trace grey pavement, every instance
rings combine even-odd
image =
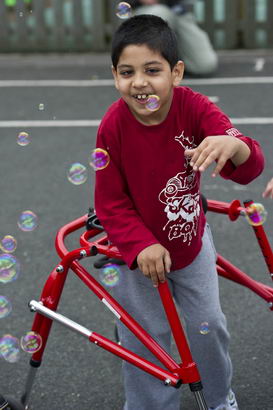
[[[38,299],[47,277],[59,261],[54,245],[55,234],[60,227],[84,214],[93,203],[94,174],[88,163],[89,155],[95,144],[96,127],[45,127],[24,129],[7,127],[0,129],[0,173],[1,177],[0,238],[9,233],[17,239],[18,245],[15,254],[21,264],[21,274],[16,281],[0,286],[0,294],[9,298],[13,306],[12,314],[0,321],[0,335],[9,334],[19,338],[31,328],[33,317],[27,306],[29,300]],[[47,345],[42,365],[38,372],[31,398],[30,408],[34,410],[94,410],[121,410],[124,398],[120,371],[121,360],[92,344],[58,324],[54,324]],[[273,366],[273,313],[264,301],[249,290],[220,277],[220,286],[222,305],[227,318],[232,339],[230,348],[234,367],[233,387],[236,393],[241,410],[273,410],[272,370]],[[113,86],[105,87],[0,87],[0,121],[69,119],[100,119],[109,105],[118,96]],[[111,78],[109,55],[104,54],[46,55],[0,55],[0,80],[45,79],[100,79]],[[256,280],[272,286],[271,280],[251,229],[243,219],[231,223],[226,216],[209,214],[208,219],[212,227],[218,252],[227,258]],[[245,188],[228,181],[210,179],[209,171],[203,177],[203,191],[207,198],[230,202],[234,199],[244,200],[251,198],[256,202],[262,202],[269,213],[265,228],[272,244],[273,220],[273,200],[262,200],[261,194],[268,179],[272,177],[273,133],[273,124],[251,124],[237,125],[245,134],[256,138],[263,148],[267,162],[265,172]],[[192,84],[193,89],[218,98],[220,107],[232,118],[272,117],[273,83],[260,84],[254,81],[250,84],[216,85]],[[66,283],[59,308],[60,312],[88,328],[113,339],[113,316],[83,284],[71,272]],[[215,77],[258,77],[271,76],[273,72],[273,62],[272,51],[247,51],[219,52],[221,66]],[[11,364],[0,358],[0,392],[18,399],[23,392],[30,356],[22,350],[19,362]],[[84,185],[74,186],[67,180],[66,173],[70,165],[75,162],[80,162],[88,168],[88,180]],[[21,211],[31,209],[38,215],[39,225],[33,232],[23,232],[19,230],[16,222]],[[183,396],[182,405],[183,410],[195,410],[194,399],[186,385],[181,388]],[[31,142],[26,148],[16,145],[16,138],[19,131],[27,131],[31,136]],[[66,242],[69,248],[74,249],[79,246],[79,232]],[[82,263],[97,278],[99,273],[93,268],[93,261],[89,259]],[[264,59],[263,70],[256,71],[257,59]],[[37,110],[40,103],[45,105],[45,111]]]

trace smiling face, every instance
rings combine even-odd
[[[163,58],[161,54],[152,50],[145,45],[128,45],[123,50],[121,54],[117,65],[117,69],[112,68],[115,81],[115,85],[121,96],[128,105],[130,110],[137,120],[146,125],[153,125],[158,124],[165,119],[169,111],[171,105],[173,93],[173,87],[179,85],[183,77],[184,66],[182,61],[179,61],[172,70],[167,60]],[[156,95],[159,99],[160,104],[159,109],[155,111],[151,111],[146,108],[147,100],[150,95]]]

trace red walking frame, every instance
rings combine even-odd
[[[200,377],[196,364],[193,359],[172,297],[167,282],[159,284],[158,290],[182,363],[177,363],[122,307],[80,263],[81,259],[99,254],[105,255],[109,258],[122,259],[121,255],[116,247],[109,243],[107,235],[103,235],[103,229],[94,215],[89,214],[81,217],[62,227],[57,233],[55,246],[61,260],[49,276],[42,291],[39,302],[32,300],[29,304],[30,310],[36,312],[33,323],[32,330],[42,336],[43,344],[40,350],[32,355],[30,362],[30,368],[26,383],[25,391],[21,399],[20,407],[11,400],[10,404],[12,410],[27,409],[36,373],[42,362],[42,358],[53,321],[56,321],[87,338],[93,343],[159,379],[167,386],[178,388],[183,384],[188,384],[194,395],[199,410],[207,410],[208,408],[203,395]],[[120,345],[56,312],[69,269],[71,269],[100,300],[151,352],[162,363],[163,367],[154,364],[128,350]],[[273,311],[273,288],[263,284],[253,279],[218,254],[217,265],[218,274],[248,288],[262,298],[269,304],[269,308]],[[207,200],[208,211],[229,215],[230,221],[234,221],[241,215],[245,215],[248,207],[254,201],[246,201],[243,207],[237,199],[229,203],[211,200]],[[272,279],[273,279],[273,254],[263,226],[253,226],[254,231]],[[67,235],[86,226],[87,230],[80,236],[80,248],[69,252],[64,243]]]

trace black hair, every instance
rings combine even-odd
[[[160,53],[168,62],[172,70],[178,60],[178,50],[176,36],[166,21],[157,16],[144,14],[132,17],[122,23],[114,34],[112,41],[112,50],[111,55],[113,67],[117,69],[118,62],[121,54],[124,48],[129,45],[145,45],[152,50]]]

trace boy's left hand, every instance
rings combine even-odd
[[[213,171],[212,177],[216,177],[222,169],[228,159],[231,159],[235,166],[238,166],[247,160],[250,154],[250,149],[244,142],[237,138],[227,135],[219,135],[215,136],[209,136],[204,139],[197,148],[185,150],[185,156],[191,158],[190,164],[193,168],[193,170],[203,172],[215,161],[217,161],[217,165]]]

